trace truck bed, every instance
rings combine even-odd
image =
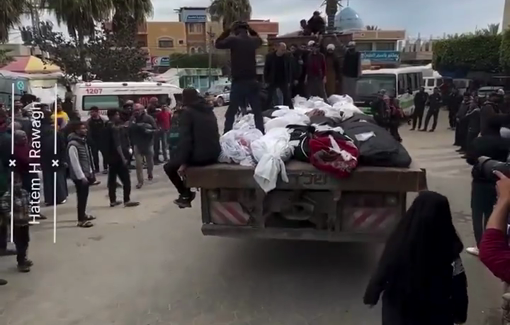
[[[316,169],[312,164],[291,160],[286,165],[289,184],[279,180],[276,189],[283,189],[292,190],[296,189],[321,190],[360,191],[391,192],[416,192],[427,189],[426,171],[420,168],[414,163],[408,168],[375,167],[369,166],[359,166],[349,178],[341,179],[336,178]],[[234,189],[255,189],[259,188],[253,177],[254,167],[247,167],[234,164],[225,164],[220,163],[203,167],[189,167],[186,172],[186,186],[207,189],[227,188]]]

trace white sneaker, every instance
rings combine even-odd
[[[466,247],[466,252],[470,254],[475,256],[479,256],[479,249],[476,247],[468,247],[467,249]]]

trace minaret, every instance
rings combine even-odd
[[[508,30],[506,29],[510,28],[510,0],[505,0],[503,12],[503,17],[502,26],[501,30]]]

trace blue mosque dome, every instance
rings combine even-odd
[[[365,30],[365,25],[356,11],[349,7],[346,7],[338,13],[335,17],[334,25],[336,30],[340,31],[357,30]]]

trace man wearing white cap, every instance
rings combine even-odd
[[[341,67],[340,62],[338,58],[335,54],[335,44],[329,44],[326,48],[326,52],[325,56],[326,60],[326,77],[327,81],[325,86],[326,90],[326,93],[328,97],[332,95],[337,93],[337,85],[341,80]]]
[[[344,94],[348,94],[350,97],[355,98],[356,92],[356,86],[357,80],[361,72],[361,61],[360,54],[355,48],[355,42],[351,40],[348,44],[347,50],[344,55],[343,72],[342,86]]]

